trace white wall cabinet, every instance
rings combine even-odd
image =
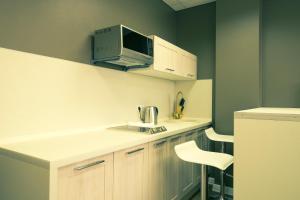
[[[115,153],[114,158],[114,200],[148,200],[148,144],[143,145],[121,151]]]
[[[177,61],[177,68],[178,74],[187,78],[193,80],[197,78],[197,57],[194,55],[188,52],[178,48],[180,50],[176,51],[178,52]]]
[[[71,165],[58,169],[58,200],[113,200],[113,154],[109,154],[109,155],[96,158]]]
[[[176,50],[173,45],[168,44],[167,42],[159,38],[157,38],[155,37],[154,56],[154,63],[153,68],[154,68],[159,71],[174,74],[178,73],[177,68],[177,60],[178,54]]]
[[[168,140],[164,139],[162,140],[156,141],[149,144],[149,196],[149,200],[165,200],[166,196],[166,187],[167,181],[166,183],[167,163],[166,161],[167,157],[167,141]]]
[[[154,60],[153,65],[147,68],[131,70],[130,72],[137,73],[150,76],[158,77],[173,80],[197,80],[197,57],[194,55],[156,36],[153,36],[154,46]]]

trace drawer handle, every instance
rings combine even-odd
[[[169,71],[174,72],[176,70],[169,68],[164,68]]]
[[[74,170],[79,171],[92,167],[103,163],[106,161],[104,160],[100,160],[102,161],[98,161],[84,165],[83,166],[75,167]]]
[[[129,152],[127,152],[128,155],[139,152],[140,151],[144,150],[144,148],[140,148]]]
[[[155,144],[153,145],[156,147],[163,145],[165,142],[166,144],[166,140],[164,141],[162,141]]]
[[[192,74],[188,74],[189,77],[194,77],[194,75]]]
[[[195,133],[193,132],[186,134],[186,138],[187,137],[191,136]]]
[[[171,139],[171,142],[173,142],[178,140],[182,137],[180,136],[176,137],[175,137]]]

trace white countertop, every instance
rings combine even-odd
[[[255,119],[275,120],[294,121],[300,121],[300,108],[278,108],[260,107],[262,108],[258,108],[246,110],[235,112],[235,118]]]
[[[184,132],[198,128],[207,126],[211,124],[211,119],[196,119],[198,120],[184,121],[177,120],[162,122],[159,124],[166,127],[168,131],[152,135],[123,130],[113,129],[107,129],[100,131],[84,132],[75,134],[71,134],[62,136],[58,136],[40,139],[32,139],[28,141],[6,144],[2,144],[0,147],[0,153],[40,165],[46,167],[52,166],[53,167],[58,167],[63,166],[98,156],[104,155],[110,153],[131,147],[157,140]]]

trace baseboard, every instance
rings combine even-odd
[[[215,183],[215,178],[211,177],[208,177],[208,190],[211,190],[209,191],[208,192],[209,195],[210,191],[214,192],[215,193],[220,193],[220,185]],[[200,187],[201,187],[200,183],[195,186],[194,187],[194,188],[190,190],[190,192],[180,199],[183,200],[189,200],[200,192]],[[227,195],[229,197],[233,197],[233,188],[231,187],[227,187],[226,185],[225,190],[225,195]]]
[[[192,189],[191,190],[191,191],[183,197],[182,196],[181,200],[189,200],[193,197],[198,193],[200,192],[200,184],[198,184]]]

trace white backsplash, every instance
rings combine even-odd
[[[7,49],[0,48],[0,142],[11,138],[38,135],[42,136],[57,133],[87,130],[91,130],[99,127],[139,120],[137,106],[142,105],[154,105],[159,107],[159,119],[171,117],[174,107],[174,97],[179,89],[184,93],[186,100],[185,117],[211,118],[212,94],[212,85],[211,80],[188,81],[176,82],[113,70],[75,62]]]
[[[175,83],[171,81],[148,77],[79,63],[27,53],[1,48],[0,50],[0,140],[6,138],[27,135],[48,133],[54,131],[84,129],[88,129],[112,124],[138,120],[138,113],[137,109],[138,105],[155,105],[159,107],[159,118],[164,118],[169,117],[173,110],[173,104],[175,89]]]
[[[206,80],[190,81],[180,81],[176,82],[175,90],[177,94],[178,90],[179,91],[183,92],[184,97],[186,101],[185,103],[184,116],[184,117],[197,118],[208,118],[212,119],[212,82],[211,78]]]

